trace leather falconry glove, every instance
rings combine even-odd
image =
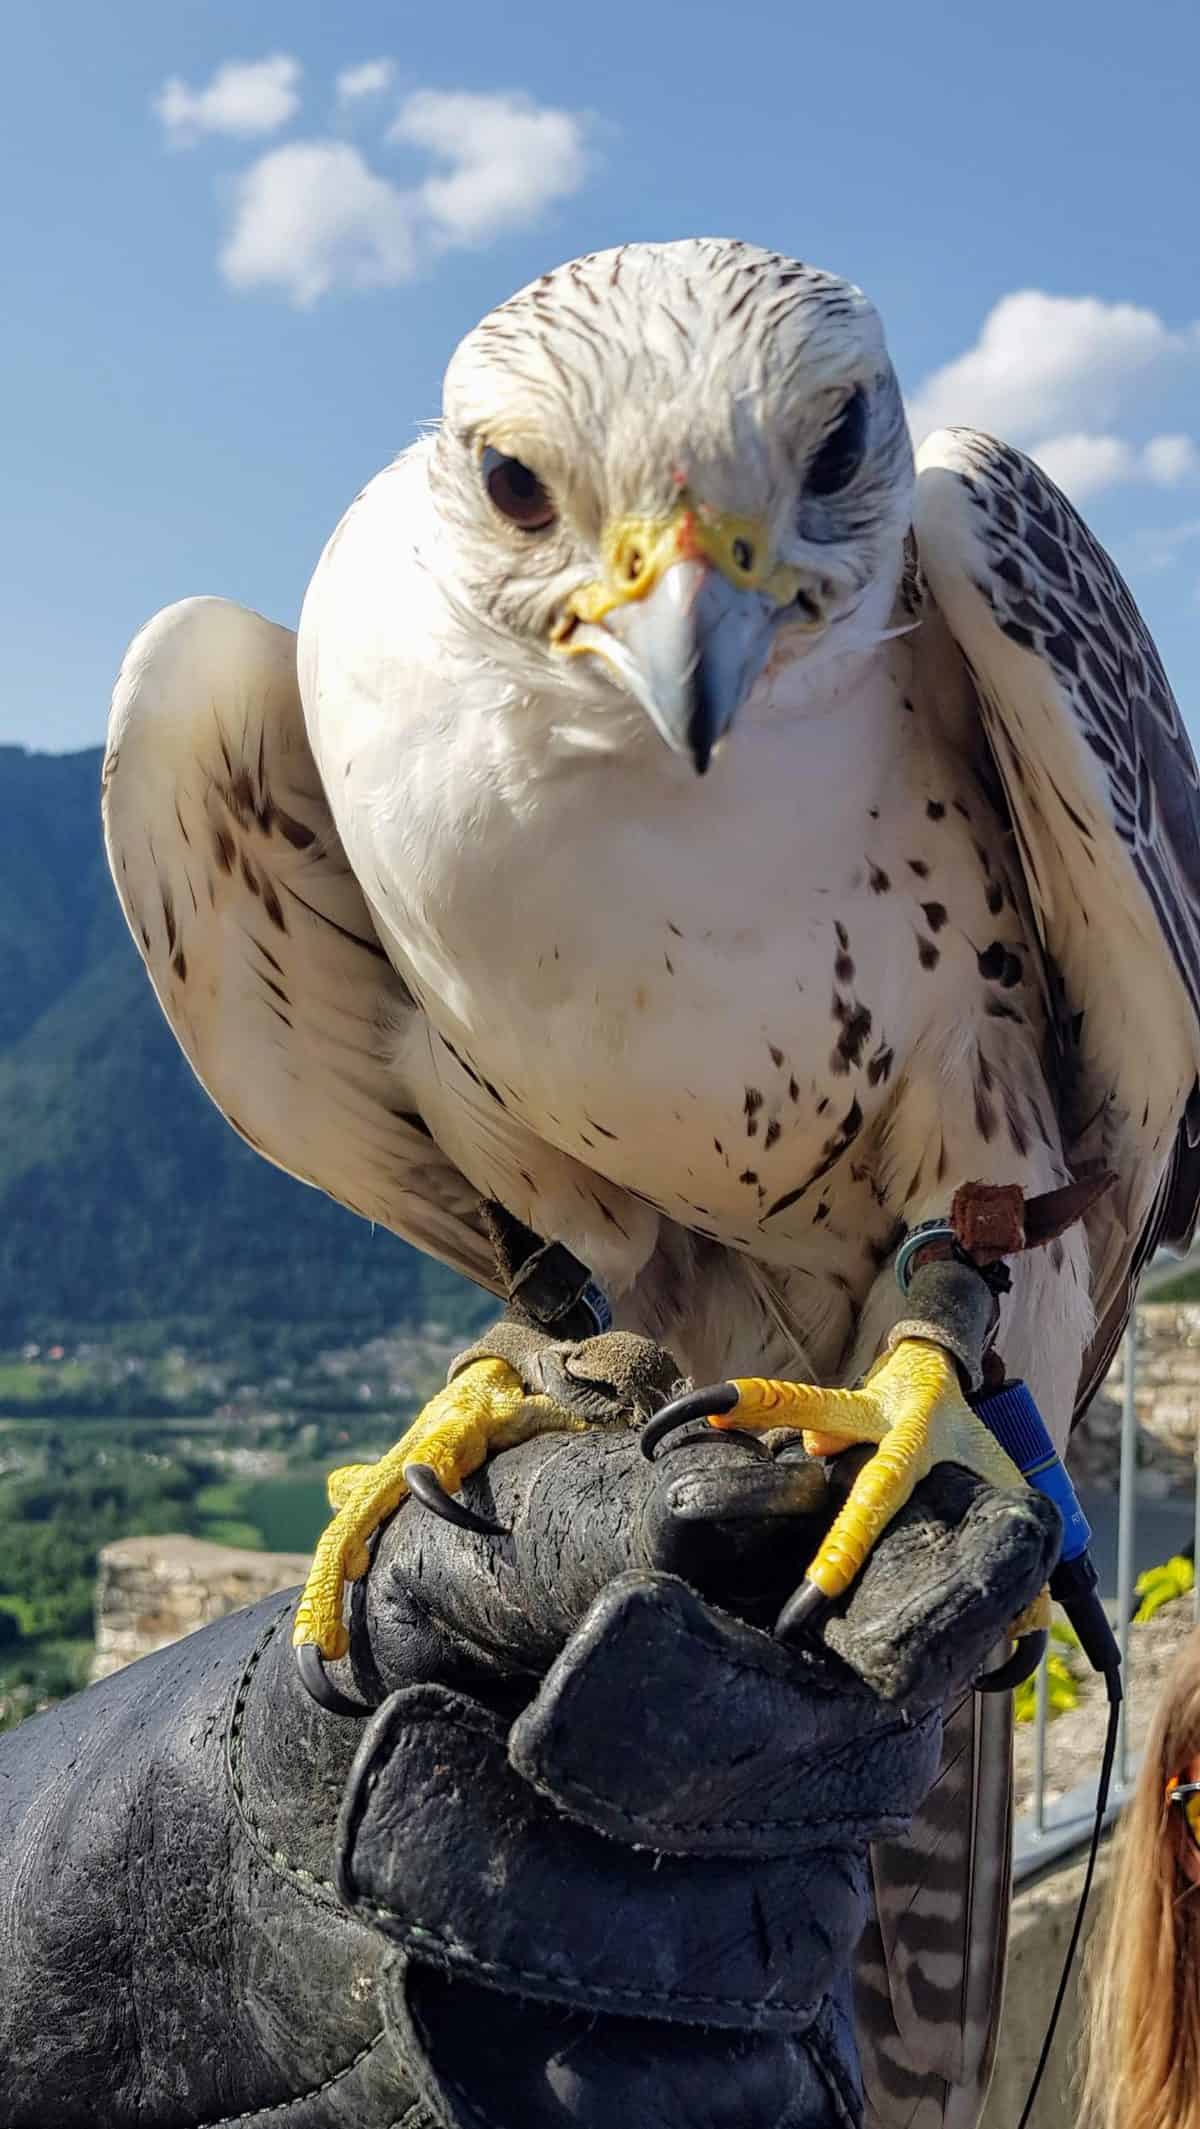
[[[762,1445],[685,1433],[648,1462],[632,1429],[543,1435],[499,1458],[464,1485],[468,1504],[508,1534],[462,1532],[408,1500],[381,1534],[369,1574],[354,1584],[349,1655],[335,1670],[345,1700],[374,1713],[329,1714],[305,1692],[290,1651],[291,1596],[230,1616],[23,1725],[0,1743],[0,1847],[5,1873],[5,1989],[0,1994],[0,2117],[10,2129],[434,2129],[605,2129],[627,2112],[652,2129],[853,2129],[863,2107],[848,2006],[852,1959],[867,1907],[868,1843],[902,1831],[936,1773],[944,1703],[982,1667],[1004,1626],[1045,1583],[1060,1541],[1055,1510],[1034,1492],[1003,1494],[950,1467],[930,1475],[892,1525],[820,1641],[785,1649],[767,1632],[833,1511],[824,1474],[790,1441]]]

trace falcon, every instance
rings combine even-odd
[[[168,607],[134,639],[115,689],[104,774],[106,846],[120,898],[165,1013],[203,1085],[242,1136],[268,1159],[487,1286],[497,1278],[482,1207],[493,1203],[591,1268],[620,1325],[663,1343],[692,1379],[739,1382],[738,1424],[802,1423],[813,1447],[894,1436],[886,1485],[862,1475],[865,1545],[938,1456],[997,1468],[940,1349],[890,1334],[904,1316],[893,1263],[902,1239],[976,1180],[1052,1192],[1099,1161],[1118,1181],[1058,1242],[1015,1259],[1000,1332],[1009,1374],[1027,1379],[1059,1445],[1105,1371],[1149,1251],[1191,1237],[1200,1195],[1200,810],[1195,763],[1155,648],[1115,567],[1054,483],[1017,451],[969,429],[935,433],[915,459],[877,313],[847,281],[737,241],[626,245],[550,272],[487,316],[450,361],[441,421],[368,485],[331,536],[306,595],[298,635],[217,598]],[[334,1474],[335,1517],[298,1615],[297,1638],[333,1658],[345,1648],[341,1593],[417,1467],[449,1493],[494,1449],[562,1419],[495,1361],[452,1382],[381,1464]],[[905,1974],[881,1904],[881,1942],[890,1970],[892,2091],[965,2080],[962,1962],[981,1933],[982,1776],[971,1752],[957,1855],[929,1896],[961,1940],[943,2025]],[[853,1570],[824,1559],[809,1570],[827,1590]]]

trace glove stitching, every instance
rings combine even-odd
[[[670,1821],[625,1809],[580,1784],[563,1783],[552,1788],[547,1786],[544,1793],[552,1799],[565,1798],[580,1799],[600,1805],[607,1816],[620,1819],[625,1825],[665,1834],[691,1834],[699,1837],[715,1834],[751,1831],[765,1833],[791,1833],[812,1828],[844,1828],[848,1839],[861,1827],[871,1827],[870,1840],[888,1836],[888,1829],[902,1827],[908,1823],[911,1813],[890,1814],[881,1822],[874,1816],[848,1814],[772,1819],[730,1817],[726,1819]]]
[[[765,1833],[780,1833],[824,1827],[846,1827],[851,1833],[860,1826],[877,1824],[874,1816],[847,1812],[772,1819],[757,1817],[729,1817],[724,1819],[671,1821],[652,1814],[625,1809],[573,1776],[551,1780],[543,1774],[536,1784],[550,1799],[573,1798],[600,1806],[605,1814],[633,1827],[643,1827],[664,1833],[704,1835],[755,1830]],[[885,1743],[898,1736],[915,1735],[912,1725],[899,1721],[873,1735],[872,1743]],[[907,1823],[910,1813],[891,1814],[885,1823]],[[837,1754],[821,1755],[824,1768],[837,1763]],[[860,1741],[841,1749],[851,1754]]]
[[[692,2009],[762,2010],[762,1999],[719,1995],[685,1994],[668,1989],[651,1998],[646,1988],[587,1982],[568,1974],[482,1958],[456,1936],[414,1921],[405,1921],[397,1907],[356,1894],[346,1903],[352,1913],[369,1915],[377,1921],[401,1926],[388,1932],[414,1950],[440,1950],[451,1965],[458,1965],[475,1975],[487,1973],[510,1981],[548,1985],[560,1994],[565,1983],[575,1983],[590,2000],[618,2001],[644,2005],[650,1999]],[[422,1722],[454,1729],[471,1738],[482,1736],[492,1743],[498,1742],[495,1727],[485,1714],[481,1722],[460,1713],[440,1710],[430,1715],[409,1714],[409,1729]],[[770,2005],[799,2018],[812,2019],[819,1998],[800,2002],[773,1995]],[[373,1796],[373,1775],[386,1762],[376,1753],[370,1766],[359,1769],[358,1783],[367,1807]],[[348,1883],[356,1875],[353,1853],[363,1826],[361,1816],[348,1832],[345,1874]]]
[[[332,1881],[294,1862],[270,1837],[253,1816],[242,1784],[242,1757],[245,1711],[255,1670],[292,1608],[290,1599],[267,1626],[245,1663],[234,1700],[226,1736],[226,1766],[239,1821],[248,1839],[276,1876],[286,1879],[316,1905],[343,1911]]]
[[[389,2036],[385,2025],[348,2063],[315,2086],[281,2101],[234,2116],[226,2116],[209,2123],[200,2125],[200,2129],[254,2129],[287,2114],[297,2105],[324,2095],[352,2074]],[[413,2111],[411,2107],[392,2129],[401,2129]]]
[[[761,2012],[765,2003],[762,1996],[749,1997],[687,1993],[665,1988],[652,1993],[645,1988],[593,1983],[565,1972],[515,1966],[507,1962],[486,1960],[445,1933],[417,1923],[405,1923],[391,1932],[404,1947],[435,1962],[430,1951],[443,1953],[446,1966],[461,1969],[469,1978],[487,1974],[503,1980],[548,1985],[550,1999],[571,2008],[583,2008],[594,2001],[628,2002],[641,2007],[641,2015],[653,2021],[646,2004],[668,2004],[697,2011],[724,2010]],[[818,1996],[801,2002],[772,1994],[768,2008],[789,2014],[808,2025],[822,1999]],[[397,1924],[398,1910],[363,1898],[354,1901],[352,1911],[367,1913],[382,1922]],[[774,2020],[751,2028],[767,2032],[780,2030]],[[579,2000],[563,1995],[567,1984],[579,1989]]]

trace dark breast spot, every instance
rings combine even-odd
[[[926,970],[932,970],[937,967],[940,959],[939,951],[931,939],[919,934],[917,938],[918,959],[921,967]]]
[[[976,956],[980,975],[987,981],[998,982],[1002,987],[1011,989],[1021,981],[1023,970],[1021,960],[1003,942],[996,940]]]
[[[861,1062],[863,1050],[871,1032],[872,1017],[868,1009],[856,1001],[847,1000],[835,993],[833,1004],[833,1016],[840,1024],[840,1031],[830,1062],[831,1069],[842,1075]]]

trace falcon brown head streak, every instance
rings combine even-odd
[[[493,623],[542,655],[600,720],[622,696],[640,706],[668,746],[703,773],[783,636],[799,646],[862,645],[887,622],[911,511],[912,459],[899,391],[876,314],[858,290],[830,275],[743,244],[702,241],[598,253],[545,276],[492,314],[462,345],[449,370],[437,463],[441,501],[473,566],[467,592]]]

